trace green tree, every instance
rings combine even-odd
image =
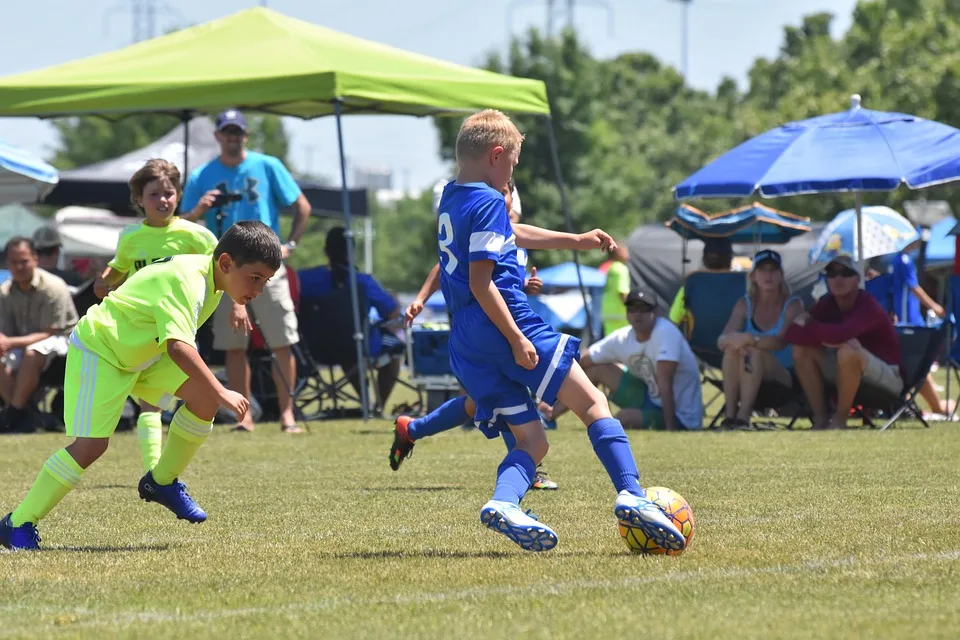
[[[180,118],[166,114],[143,114],[131,116],[114,121],[92,116],[55,120],[54,125],[59,133],[59,146],[53,161],[56,166],[63,170],[78,167],[113,158],[145,146],[165,135],[180,124]],[[250,131],[249,148],[279,157],[286,165],[289,146],[289,141],[281,119],[273,115],[252,115],[247,119]]]

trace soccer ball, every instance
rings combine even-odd
[[[694,535],[695,524],[693,511],[685,499],[674,491],[663,487],[650,487],[645,490],[646,497],[657,504],[673,522],[684,536],[686,543],[685,548],[689,548]],[[624,521],[618,521],[618,527],[620,535],[629,549],[633,552],[644,554],[655,554],[678,555],[683,551],[668,550],[661,547],[652,540],[640,529]]]

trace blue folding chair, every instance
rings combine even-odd
[[[704,407],[709,407],[719,398],[723,397],[722,363],[724,353],[717,347],[717,342],[730,317],[735,306],[747,293],[747,279],[744,273],[733,272],[723,273],[696,272],[687,277],[684,290],[686,314],[681,327],[694,353],[703,365],[703,381],[717,388],[718,392]],[[770,409],[781,411],[786,408],[793,414],[787,428],[792,428],[796,420],[804,413],[806,405],[805,396],[795,388],[772,382],[763,382],[754,404],[755,412]],[[710,423],[711,428],[719,422],[724,410],[722,406]]]

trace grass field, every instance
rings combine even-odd
[[[645,485],[667,485],[686,497],[695,510],[698,531],[691,547],[680,558],[630,556],[617,534],[612,512],[614,494],[581,426],[562,420],[545,465],[562,487],[556,492],[530,494],[524,502],[561,536],[557,549],[529,555],[479,524],[478,509],[489,497],[503,445],[459,429],[418,445],[413,458],[396,474],[386,464],[391,424],[374,421],[314,424],[312,434],[290,437],[267,425],[253,435],[215,432],[183,479],[211,517],[203,525],[186,525],[158,506],[138,501],[135,485],[141,473],[134,435],[118,434],[106,455],[40,527],[45,552],[0,555],[0,637],[283,638],[513,637],[554,638],[648,637],[653,638],[956,638],[960,626],[960,485],[957,481],[960,428],[950,425],[887,431],[663,434],[631,433]],[[54,434],[0,438],[0,504],[5,514],[22,496],[45,458],[65,441]]]

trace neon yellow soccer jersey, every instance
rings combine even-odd
[[[172,338],[195,346],[196,331],[214,312],[223,294],[214,290],[214,259],[209,255],[180,255],[161,259],[136,272],[100,303],[91,307],[75,328],[74,336],[87,350],[96,354],[117,368],[128,371],[141,371],[158,360],[166,350],[165,343]]]
[[[131,275],[153,262],[176,255],[193,254],[212,255],[218,241],[213,233],[203,226],[174,216],[171,220],[170,224],[164,227],[153,227],[141,222],[129,225],[121,232],[115,256],[107,265],[113,270]]]

